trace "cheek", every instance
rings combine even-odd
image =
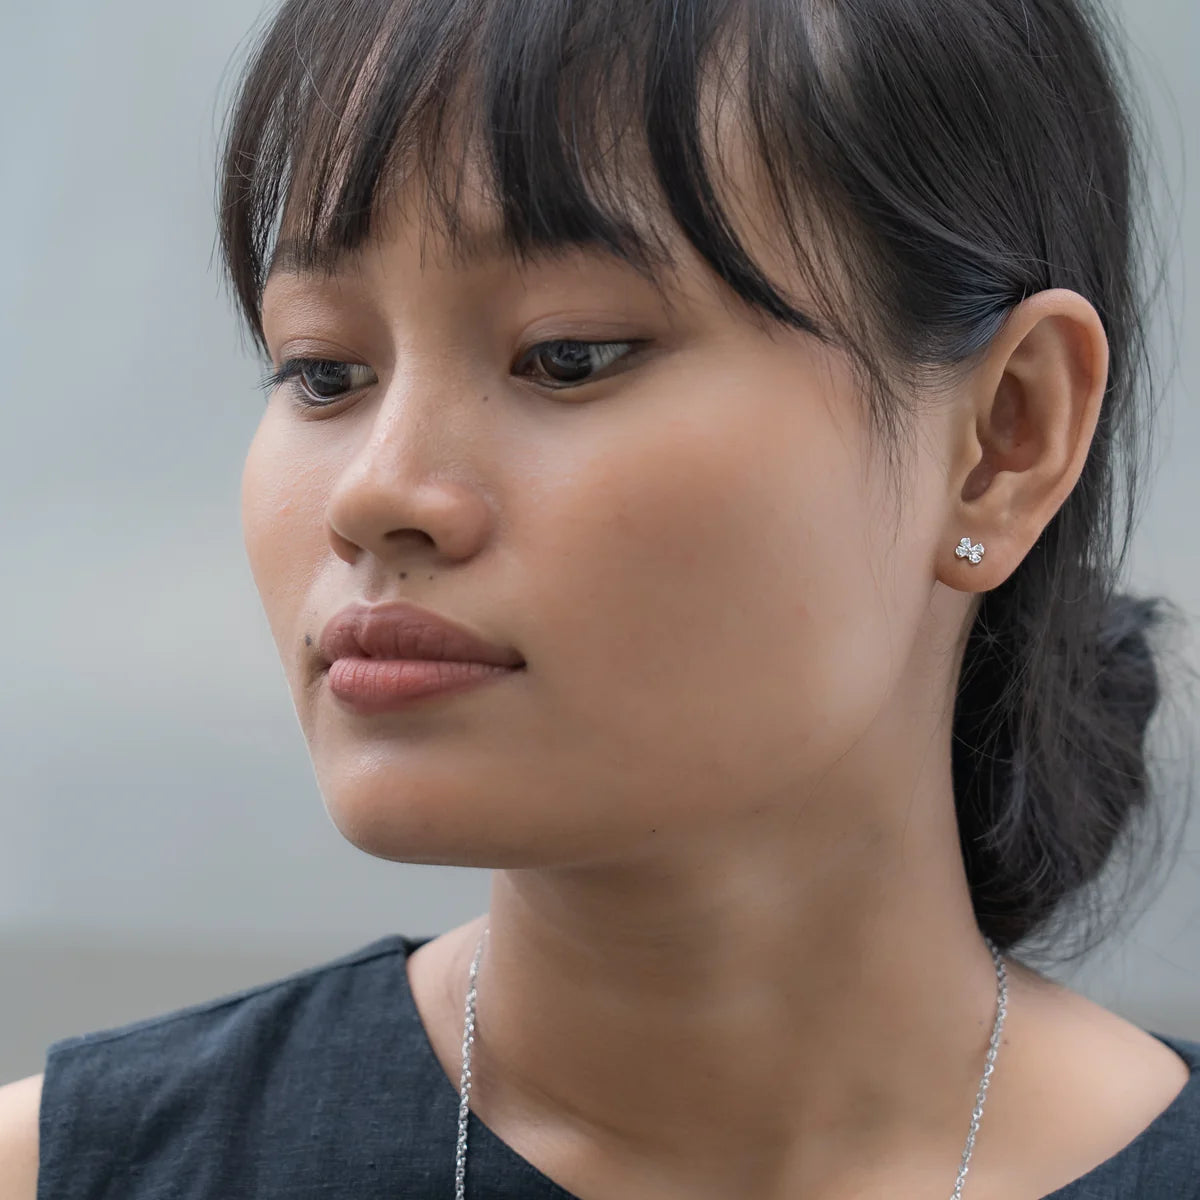
[[[797,778],[807,765],[817,770],[845,750],[877,710],[888,680],[888,615],[872,567],[869,531],[880,500],[868,492],[855,443],[817,405],[746,400],[750,412],[723,397],[710,403],[697,399],[688,418],[641,430],[617,451],[596,456],[539,506],[534,539],[548,571],[539,590],[538,624],[529,653],[565,752],[628,767],[623,786],[678,793],[685,784],[689,814],[695,817],[703,789],[727,806],[730,788]]]
[[[321,503],[324,485],[315,475],[313,467],[288,449],[287,440],[269,412],[260,424],[248,450],[241,481],[241,512],[244,543],[250,568],[272,632],[286,665],[290,660],[289,640],[295,636],[296,611],[302,606],[320,562],[322,531]]]

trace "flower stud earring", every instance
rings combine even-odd
[[[985,552],[985,548],[981,542],[972,545],[970,537],[963,537],[955,550],[956,556],[960,558],[968,558],[972,564],[979,564]]]

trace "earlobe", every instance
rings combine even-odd
[[[961,590],[987,590],[999,585],[1020,564],[1077,483],[1093,439],[1107,382],[1109,344],[1096,309],[1079,293],[1058,289],[1037,294],[1016,307],[966,384],[966,402],[963,406],[963,458],[951,482],[957,485],[946,535],[954,549],[944,581]],[[964,579],[963,564],[973,571],[983,564],[983,551],[973,555],[974,546],[991,544],[990,569],[974,580]],[[962,533],[972,531],[963,554]]]

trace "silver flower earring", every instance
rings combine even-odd
[[[970,562],[977,565],[981,562],[985,549],[982,543],[972,545],[970,537],[963,537],[955,550],[956,556],[960,558],[969,558]]]

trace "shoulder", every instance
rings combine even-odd
[[[1062,985],[1040,977],[1018,964],[1013,972],[1016,1019],[1001,1051],[1008,1068],[996,1080],[998,1107],[990,1115],[994,1144],[1003,1150],[993,1161],[996,1177],[1004,1183],[994,1194],[1039,1196],[1051,1200],[1088,1200],[1092,1197],[1138,1196],[1139,1200],[1200,1200],[1200,1044],[1149,1031]]]
[[[416,1030],[395,1022],[397,980],[403,979],[407,938],[392,934],[333,960],[252,987],[115,1027],[90,1031],[53,1041],[46,1053],[40,1112],[39,1168],[43,1193],[59,1197],[110,1194],[113,1180],[120,1179],[125,1197],[172,1194],[183,1162],[196,1171],[209,1173],[204,1194],[229,1195],[238,1171],[281,1170],[274,1149],[281,1145],[296,1163],[318,1145],[310,1139],[313,1109],[362,1106],[355,1088],[393,1026],[416,1045]],[[241,1130],[223,1161],[209,1161],[212,1139],[227,1140],[230,1130]],[[256,1127],[269,1136],[252,1137],[248,1131]]]
[[[404,938],[392,934],[326,963],[298,970],[286,976],[115,1027],[65,1037],[49,1045],[46,1056],[43,1109],[52,1125],[73,1116],[75,1097],[102,1089],[108,1098],[141,1097],[149,1082],[162,1089],[174,1082],[186,1090],[208,1084],[223,1090],[245,1083],[248,1075],[286,1051],[318,1052],[339,1017],[366,1020],[374,1017],[404,960]]]
[[[1149,1200],[1200,1200],[1200,1042],[1178,1036],[1146,1032],[1167,1058],[1161,1069],[1147,1074],[1143,1093],[1152,1096],[1151,1118],[1138,1127],[1121,1151],[1104,1165],[1104,1172],[1112,1177],[1118,1195],[1130,1194]]]
[[[43,1075],[37,1074],[0,1087],[0,1195],[6,1200],[36,1200],[38,1167],[38,1128]]]
[[[236,1028],[240,1023],[274,1018],[309,1002],[317,1004],[342,1001],[351,990],[366,992],[385,986],[395,973],[395,962],[404,962],[406,938],[402,935],[389,935],[332,960],[297,970],[281,977],[124,1024],[65,1037],[51,1044],[47,1061],[84,1051],[94,1052],[103,1046],[118,1054],[155,1053],[162,1044],[182,1044],[190,1037],[207,1038],[215,1029]]]

